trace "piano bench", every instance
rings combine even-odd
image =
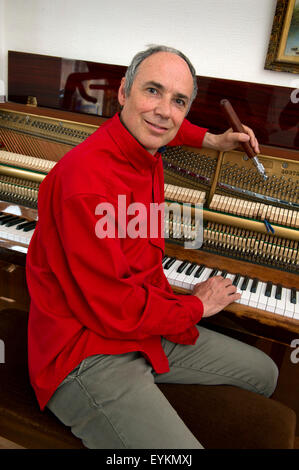
[[[205,386],[195,385],[161,384],[159,387],[186,424],[206,449],[287,449],[294,448],[296,420],[296,416],[293,410],[274,400],[231,386]],[[29,383],[27,361],[27,326],[28,312],[14,309],[0,310],[0,338],[4,344],[5,354],[4,363],[0,363],[0,436],[28,449],[75,449],[84,448],[81,442],[47,409],[43,412],[39,410],[34,393]]]

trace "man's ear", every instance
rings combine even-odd
[[[125,103],[126,98],[125,93],[125,88],[124,90],[125,84],[125,78],[124,76],[121,80],[121,82],[118,93],[118,100],[120,105],[123,106]]]

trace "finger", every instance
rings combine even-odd
[[[241,294],[239,293],[235,293],[233,294],[232,294],[226,297],[226,299],[227,299],[231,302],[229,303],[235,302],[241,298]]]
[[[257,153],[258,155],[260,152],[260,150],[258,140],[255,138],[254,146],[253,147],[254,149]]]
[[[247,134],[245,133],[233,132],[227,135],[228,139],[228,141],[232,143],[233,145],[237,145],[237,144],[246,142],[250,141],[250,136]]]
[[[220,275],[216,275],[218,276],[214,276],[206,281],[204,282],[208,282],[213,283],[214,287],[219,289],[220,288],[227,288],[230,286],[232,286],[232,280],[229,278],[225,278]]]
[[[252,147],[256,153],[260,153],[260,151],[259,147],[258,142],[254,134],[253,133],[250,137],[250,143]]]
[[[245,131],[248,135],[250,140],[250,143],[253,149],[258,153],[260,153],[260,151],[258,141],[252,129],[249,127],[245,125],[243,125],[243,127]]]
[[[232,284],[232,282],[229,278],[225,278],[220,275],[216,275],[212,277],[203,282],[205,282],[209,283],[215,287],[213,288],[226,287]]]
[[[232,285],[227,286],[226,289],[226,293],[229,295],[231,295],[237,292],[237,287],[231,284]]]
[[[258,154],[260,153],[259,145],[257,140],[255,136],[250,136],[249,134],[243,133],[234,133],[233,136],[234,139],[236,144],[239,143],[250,142],[250,144],[254,151]]]

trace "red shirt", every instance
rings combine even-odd
[[[55,166],[40,185],[38,203],[39,220],[28,250],[26,272],[31,301],[28,330],[28,350],[30,379],[42,410],[61,381],[86,357],[96,354],[118,354],[133,351],[140,351],[158,374],[169,371],[168,361],[161,344],[161,336],[180,344],[194,344],[198,336],[196,325],[203,315],[202,303],[197,297],[174,294],[163,272],[162,259],[164,248],[164,237],[135,238],[118,236],[110,238],[99,238],[96,232],[102,217],[96,214],[100,203],[105,203],[114,208],[117,225],[123,229],[133,216],[127,215],[125,220],[120,220],[117,212],[118,194],[126,198],[126,209],[131,202],[141,203],[148,208],[150,203],[155,202],[159,204],[164,201],[164,185],[162,160],[159,153],[153,156],[141,146],[120,122],[119,116],[115,115],[83,142],[65,155]],[[185,120],[172,145],[186,144],[200,147],[206,130],[193,125]]]

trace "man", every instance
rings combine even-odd
[[[187,58],[176,50],[159,46],[136,55],[119,88],[119,101],[123,110],[104,124],[88,139],[64,156],[42,183],[39,192],[39,221],[27,255],[27,277],[31,300],[28,335],[30,376],[41,410],[46,406],[90,448],[203,448],[181,420],[155,384],[165,382],[237,385],[269,396],[275,388],[278,370],[272,360],[258,350],[197,325],[201,318],[215,314],[240,297],[230,280],[218,276],[195,286],[191,296],[174,295],[164,275],[162,265],[164,241],[162,236],[131,238],[125,231],[131,220],[130,204],[139,203],[148,208],[152,202],[163,202],[163,170],[159,148],[169,143],[173,145],[180,143],[226,149],[235,147],[240,141],[250,139],[253,146],[258,145],[252,131],[246,127],[248,134],[236,134],[229,130],[218,137],[189,123],[185,118],[196,92],[195,72]],[[106,207],[115,207],[115,230],[112,236],[100,237],[99,231]],[[125,202],[122,212],[118,212],[120,194]]]

